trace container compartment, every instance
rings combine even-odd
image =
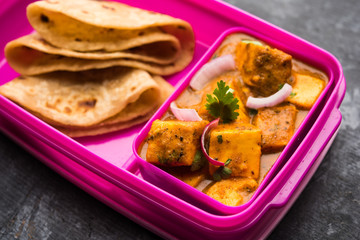
[[[317,57],[319,53],[315,48],[310,52],[303,52],[289,43],[275,41],[268,37],[262,35],[255,31],[239,27],[229,29],[222,33],[201,59],[189,73],[183,82],[149,121],[139,134],[134,143],[134,153],[139,161],[140,170],[138,176],[173,195],[188,202],[197,207],[215,214],[233,214],[241,211],[245,209],[249,206],[276,174],[291,156],[308,132],[314,122],[323,108],[326,101],[326,97],[330,89],[333,88],[334,83],[333,72],[322,59]],[[293,58],[308,64],[314,64],[320,70],[327,74],[329,81],[321,94],[295,133],[292,138],[275,162],[273,166],[270,170],[249,201],[239,206],[233,207],[227,206],[215,200],[198,190],[186,184],[157,167],[143,160],[136,151],[145,139],[149,131],[153,121],[161,118],[164,113],[168,110],[170,103],[176,99],[187,87],[192,77],[200,68],[204,64],[210,60],[223,41],[229,36],[238,33],[242,33],[260,40],[273,47],[281,50],[293,56]]]

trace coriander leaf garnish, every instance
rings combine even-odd
[[[225,162],[225,166],[222,166],[217,169],[213,175],[213,180],[216,181],[220,181],[221,179],[225,179],[230,178],[231,174],[232,174],[232,170],[230,168],[226,167],[231,161],[231,159],[229,159]]]
[[[284,85],[284,83],[281,83],[280,85],[279,83],[278,90],[282,89],[282,88]]]
[[[216,181],[220,181],[222,179],[226,179],[230,177],[232,173],[232,171],[231,169],[227,167],[230,163],[232,161],[231,159],[227,159],[224,164],[226,166],[221,166],[214,172],[213,176],[213,180]]]
[[[222,135],[218,135],[217,137],[218,143],[222,144],[223,142]]]
[[[206,161],[206,160],[201,151],[198,150],[195,155],[194,158],[193,162],[191,166],[191,171],[196,171],[200,169],[205,165]]]
[[[231,122],[237,118],[239,114],[240,113],[234,111],[240,108],[238,104],[239,100],[238,99],[234,97],[233,92],[229,91],[230,87],[225,85],[225,83],[222,79],[221,81],[216,83],[218,87],[214,90],[213,95],[207,94],[207,102],[205,106],[211,115],[217,118],[219,118],[225,123]]]
[[[296,96],[298,94],[295,92],[291,92],[290,97],[292,98]]]
[[[225,166],[229,165],[232,160],[232,158],[231,160],[230,158],[226,160],[224,164]]]
[[[255,109],[250,108],[249,110],[249,114],[250,116],[254,116],[259,112],[257,111],[259,110]]]

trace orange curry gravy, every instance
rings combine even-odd
[[[215,183],[209,175],[204,179],[198,179],[199,175],[191,172],[189,167],[159,167],[161,168],[174,176],[195,187],[201,191],[206,192]],[[202,104],[206,95],[213,87],[214,83],[210,83],[201,91],[194,91],[189,87],[180,95],[176,101],[176,104],[181,108],[187,108]],[[229,36],[225,39],[213,56],[215,59],[215,57],[227,54],[231,54],[235,56],[236,46],[241,40],[259,41],[249,36],[237,33]],[[310,66],[295,59],[292,59],[292,77],[295,74],[300,74],[312,77],[324,82],[324,87],[328,82],[328,78],[324,73]],[[262,153],[260,160],[260,166],[259,177],[257,181],[259,185],[261,183],[281,153],[281,149],[270,153]],[[302,107],[297,107],[297,111],[295,123],[295,132],[303,120],[306,116],[310,108]],[[146,154],[148,146],[147,140],[143,142],[138,151],[140,156],[144,159],[146,159]],[[251,197],[255,191],[245,191],[241,193],[243,201],[240,204],[247,202]],[[170,109],[164,115],[161,120],[169,120],[176,119]],[[240,71],[236,70],[225,74],[231,75],[239,80],[244,85],[241,79]],[[250,123],[253,123],[254,115],[250,115]],[[213,81],[218,80],[216,77]],[[205,166],[203,169],[207,169]]]

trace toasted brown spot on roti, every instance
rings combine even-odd
[[[49,19],[46,15],[42,14],[41,14],[40,18],[42,22],[47,23],[49,22]]]
[[[108,6],[104,4],[102,6],[104,9],[108,9],[112,11],[115,11],[115,8]]]
[[[71,108],[67,107],[65,107],[64,110],[65,113],[71,113],[72,112]]]
[[[96,103],[96,99],[91,99],[93,100],[87,100],[78,102],[78,106],[80,107],[93,108],[95,107]]]

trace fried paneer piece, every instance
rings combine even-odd
[[[171,120],[169,121],[155,120],[152,125],[147,138],[148,146],[146,157],[147,161],[158,165],[169,166],[190,166],[194,159],[196,152],[200,147],[200,138],[204,128],[209,122],[204,120],[204,121],[191,122],[187,121]]]
[[[226,205],[231,206],[237,206],[243,204],[248,196],[254,192],[258,186],[258,182],[253,179],[249,178],[232,178],[228,179],[222,179],[221,181],[217,182],[210,187],[206,192],[207,195],[216,200]]]
[[[298,108],[308,110],[312,107],[317,99],[318,98],[325,87],[326,83],[322,80],[318,78],[312,76],[295,73],[293,75],[294,77],[294,81],[292,93],[288,98],[287,100],[297,106]]]
[[[262,141],[261,145],[263,153],[271,153],[281,151],[287,144],[290,140],[294,133],[297,110],[295,106],[291,105],[287,105],[283,106],[275,107],[259,109],[257,115],[254,117],[253,124],[257,126],[262,132]]]
[[[209,153],[210,157],[211,157],[225,163],[229,158],[232,161],[226,166],[232,170],[231,177],[247,177],[255,179],[259,177],[261,150],[260,143],[261,145],[261,133],[260,129],[251,124],[247,124],[234,122],[230,124],[223,124],[219,125],[210,132]],[[209,166],[209,172],[211,176],[219,168],[211,164]]]
[[[249,86],[256,95],[265,97],[273,94],[279,90],[279,86],[286,83],[291,83],[292,57],[289,55],[279,50],[267,46],[254,44],[254,43],[241,42],[237,45],[236,54],[236,63],[237,67],[241,73],[244,83]]]

